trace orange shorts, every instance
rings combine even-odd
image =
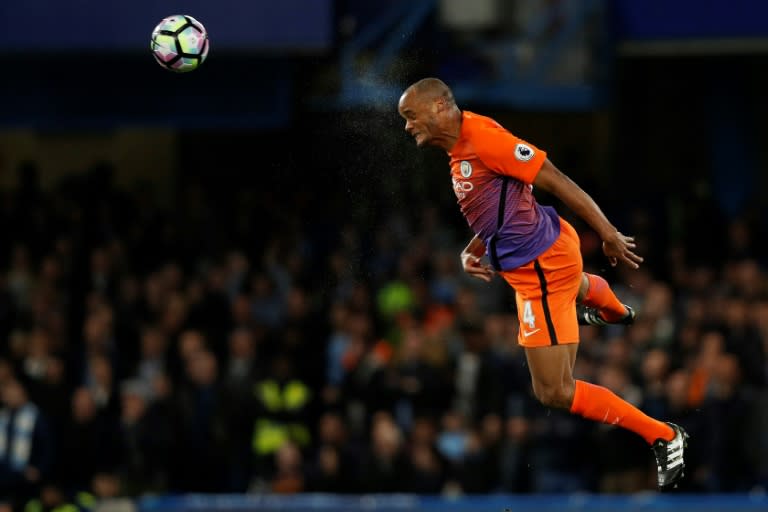
[[[569,223],[561,219],[559,236],[550,248],[534,260],[514,270],[499,272],[515,290],[518,315],[520,326],[518,342],[522,347],[538,347],[579,342],[579,328],[576,313],[576,299],[582,279],[583,265],[578,234]]]

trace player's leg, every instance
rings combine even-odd
[[[572,371],[578,347],[577,343],[525,348],[534,393],[538,400],[548,407],[566,409],[587,419],[607,424],[616,425],[636,433],[644,438],[652,447],[657,460],[658,472],[658,484],[661,489],[674,485],[683,475],[683,454],[686,443],[687,435],[680,427],[659,421],[647,415],[606,388],[573,378]]]
[[[531,375],[534,394],[545,406],[565,409],[588,419],[604,423],[618,425],[639,434],[651,445],[658,439],[672,440],[675,431],[668,425],[650,417],[606,388],[574,379],[572,375],[572,366],[576,356],[578,343],[541,347],[526,347],[525,351]]]
[[[530,372],[533,391],[537,399],[545,406],[563,409],[570,409],[575,392],[575,381],[572,375],[572,370],[578,347],[577,343],[537,347],[526,347],[525,351]]]
[[[675,437],[675,430],[667,424],[650,417],[606,388],[573,378],[572,370],[578,348],[577,342],[568,344],[536,347],[524,347],[530,371],[534,394],[541,403],[549,407],[566,409],[587,419],[604,423],[620,426],[638,434],[651,444],[659,439],[670,441]]]
[[[659,487],[673,484],[682,476],[685,434],[681,429],[651,418],[604,387],[574,380],[572,372],[579,340],[579,329],[576,317],[576,301],[583,282],[583,275],[578,236],[572,227],[563,220],[561,224],[561,234],[552,247],[534,261],[513,271],[500,273],[515,290],[520,327],[518,342],[525,348],[535,394],[544,405],[562,408],[591,420],[617,425],[637,433],[653,446],[659,469]]]
[[[577,301],[585,307],[578,311],[578,320],[580,325],[595,325],[600,326],[613,323],[622,324],[632,324],[635,319],[635,313],[632,308],[622,303],[614,293],[605,279],[596,275],[584,272],[579,289]]]

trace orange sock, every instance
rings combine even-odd
[[[619,300],[613,292],[605,279],[599,276],[591,274],[585,272],[589,282],[589,287],[585,296],[582,302],[584,305],[598,309],[603,319],[609,322],[616,322],[624,318],[627,313],[627,309]]]
[[[575,392],[573,402],[570,411],[585,418],[608,424],[617,425],[636,433],[644,438],[650,445],[657,439],[662,438],[666,440],[672,440],[675,434],[670,426],[648,416],[634,406],[623,400],[606,388],[582,381],[576,380]]]

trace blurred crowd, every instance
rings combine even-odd
[[[513,493],[589,491],[626,492],[654,489],[655,470],[651,452],[639,436],[543,407],[532,398],[525,358],[516,341],[518,327],[512,292],[498,278],[491,284],[471,280],[461,269],[458,254],[469,238],[467,228],[434,204],[389,209],[370,223],[312,208],[309,214],[289,191],[281,191],[281,204],[264,189],[229,216],[220,212],[228,207],[191,186],[170,206],[145,189],[122,191],[112,184],[107,166],[70,178],[44,192],[37,182],[34,164],[22,169],[18,188],[1,192],[0,221],[4,240],[0,263],[0,495],[18,502],[37,499],[50,509],[57,501],[170,492]],[[638,271],[607,268],[593,233],[579,223],[586,270],[607,276],[621,299],[639,311],[635,326],[584,327],[575,376],[604,385],[653,416],[683,425],[692,435],[685,490],[701,492],[748,491],[768,484],[767,392],[768,275],[755,250],[755,233],[750,223],[735,218],[722,233],[708,233],[720,256],[690,255],[683,244],[663,244],[641,220],[633,226],[643,252],[663,255]]]

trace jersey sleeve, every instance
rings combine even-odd
[[[515,178],[527,184],[533,183],[546,158],[546,152],[537,148],[500,127],[484,127],[473,133],[472,142],[477,155],[489,169],[495,172]]]

